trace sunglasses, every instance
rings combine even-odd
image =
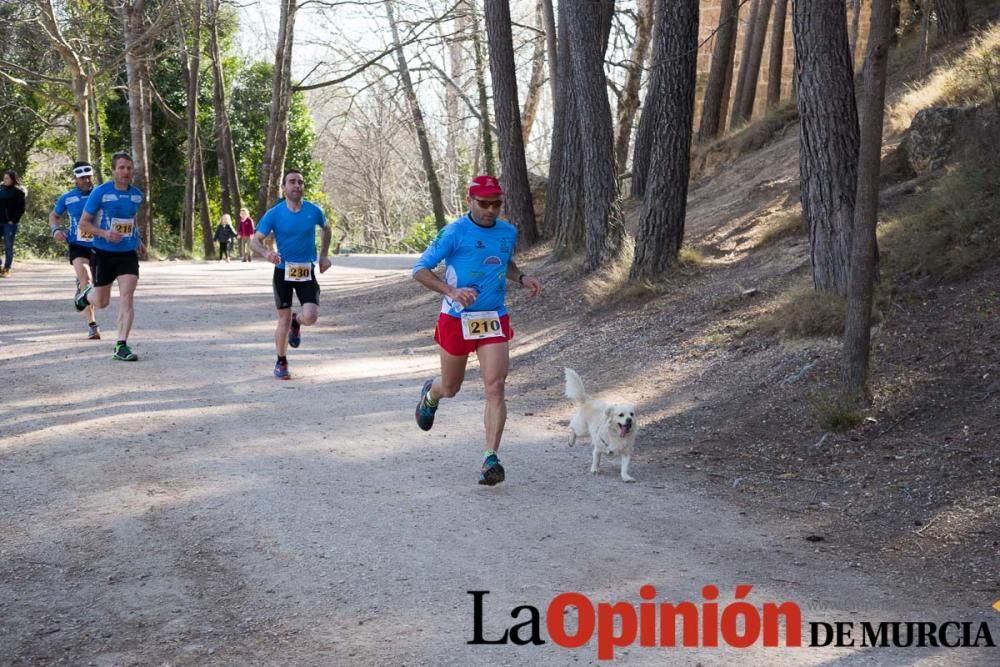
[[[482,208],[494,209],[499,210],[503,207],[503,200],[483,200],[478,198],[474,198],[477,204]]]

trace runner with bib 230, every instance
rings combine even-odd
[[[509,341],[513,335],[505,303],[507,280],[516,282],[537,296],[543,288],[538,280],[521,272],[512,259],[517,240],[517,228],[498,218],[504,194],[495,176],[475,177],[468,190],[469,213],[443,228],[413,268],[413,276],[422,286],[444,295],[434,337],[440,347],[440,376],[427,380],[422,387],[415,415],[418,427],[426,431],[432,428],[440,399],[456,396],[463,382],[469,353],[476,352],[486,393],[485,420],[485,452],[478,483],[493,486],[505,480],[505,471],[497,456],[506,419],[505,386],[509,363]],[[432,272],[442,260],[445,264],[444,281]]]
[[[315,228],[320,227],[322,244],[319,261],[320,273],[327,271],[332,264],[328,254],[332,233],[321,208],[303,198],[304,178],[300,171],[292,169],[286,173],[283,182],[285,199],[266,212],[259,222],[250,243],[253,249],[275,265],[272,284],[278,318],[275,334],[277,360],[274,369],[274,377],[284,380],[290,379],[287,358],[287,346],[298,348],[301,342],[301,326],[313,325],[318,320],[320,287],[315,275],[316,249]],[[273,232],[278,251],[269,250],[264,244],[265,238]],[[292,313],[293,293],[297,296],[301,307],[301,313]]]

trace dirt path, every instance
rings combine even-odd
[[[443,405],[435,430],[425,435],[413,425],[412,409],[421,380],[433,373],[437,357],[429,337],[435,306],[404,278],[411,258],[339,258],[324,278],[321,323],[304,331],[304,345],[290,354],[292,383],[271,378],[273,309],[268,272],[262,264],[144,263],[132,343],[139,363],[111,361],[116,301],[100,317],[106,340],[85,341],[85,324],[71,307],[71,272],[64,264],[22,263],[0,289],[0,664],[150,664],[397,665],[572,664],[595,662],[595,642],[573,651],[555,646],[471,646],[473,606],[468,590],[486,590],[484,632],[492,639],[513,623],[509,612],[520,604],[544,609],[559,591],[580,591],[595,601],[639,601],[639,587],[653,583],[659,601],[700,601],[703,584],[719,585],[723,608],[738,584],[753,584],[751,603],[794,600],[807,620],[991,620],[941,600],[906,598],[889,584],[863,576],[841,555],[805,541],[798,525],[754,523],[653,464],[654,453],[641,453],[633,469],[639,484],[621,484],[610,465],[596,478],[587,474],[589,450],[565,446],[564,427],[518,395],[515,355],[508,431],[502,453],[509,482],[491,490],[474,483],[481,454],[481,388],[474,370],[461,396]],[[996,665],[996,650],[877,649],[715,650],[638,648],[617,651],[622,664]]]

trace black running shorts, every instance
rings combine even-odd
[[[298,297],[300,304],[311,303],[319,305],[320,287],[315,275],[315,266],[312,267],[310,280],[304,281],[285,281],[285,269],[275,267],[273,277],[273,289],[276,307],[278,310],[291,308],[293,292]]]
[[[95,261],[92,247],[69,243],[69,260],[72,265],[75,259],[84,258],[88,260],[90,264],[92,275],[95,270]]]
[[[96,288],[112,284],[117,277],[123,275],[132,275],[139,276],[139,259],[136,251],[112,252],[95,249],[94,254],[96,265],[94,284]]]

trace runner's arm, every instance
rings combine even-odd
[[[434,272],[427,268],[421,267],[414,272],[413,276],[415,280],[425,287],[448,297],[466,307],[472,304],[478,296],[478,291],[471,287],[461,288],[453,287],[442,280]]]
[[[262,233],[256,231],[250,241],[251,248],[256,252],[266,258],[270,262],[276,264],[280,263],[280,255],[276,252],[267,249],[263,244],[265,237]]]
[[[65,232],[60,227],[60,216],[55,213],[55,211],[51,211],[49,217],[49,226],[55,240],[60,241],[66,240]]]
[[[94,217],[91,213],[84,211],[81,216],[78,229],[85,234],[88,233],[103,238],[109,242],[116,243],[120,241],[123,237],[121,233],[111,230],[103,230],[94,223]]]
[[[517,283],[522,287],[530,290],[533,297],[538,295],[542,289],[541,282],[536,278],[521,271],[513,260],[509,260],[507,267],[506,277],[510,280]]]

